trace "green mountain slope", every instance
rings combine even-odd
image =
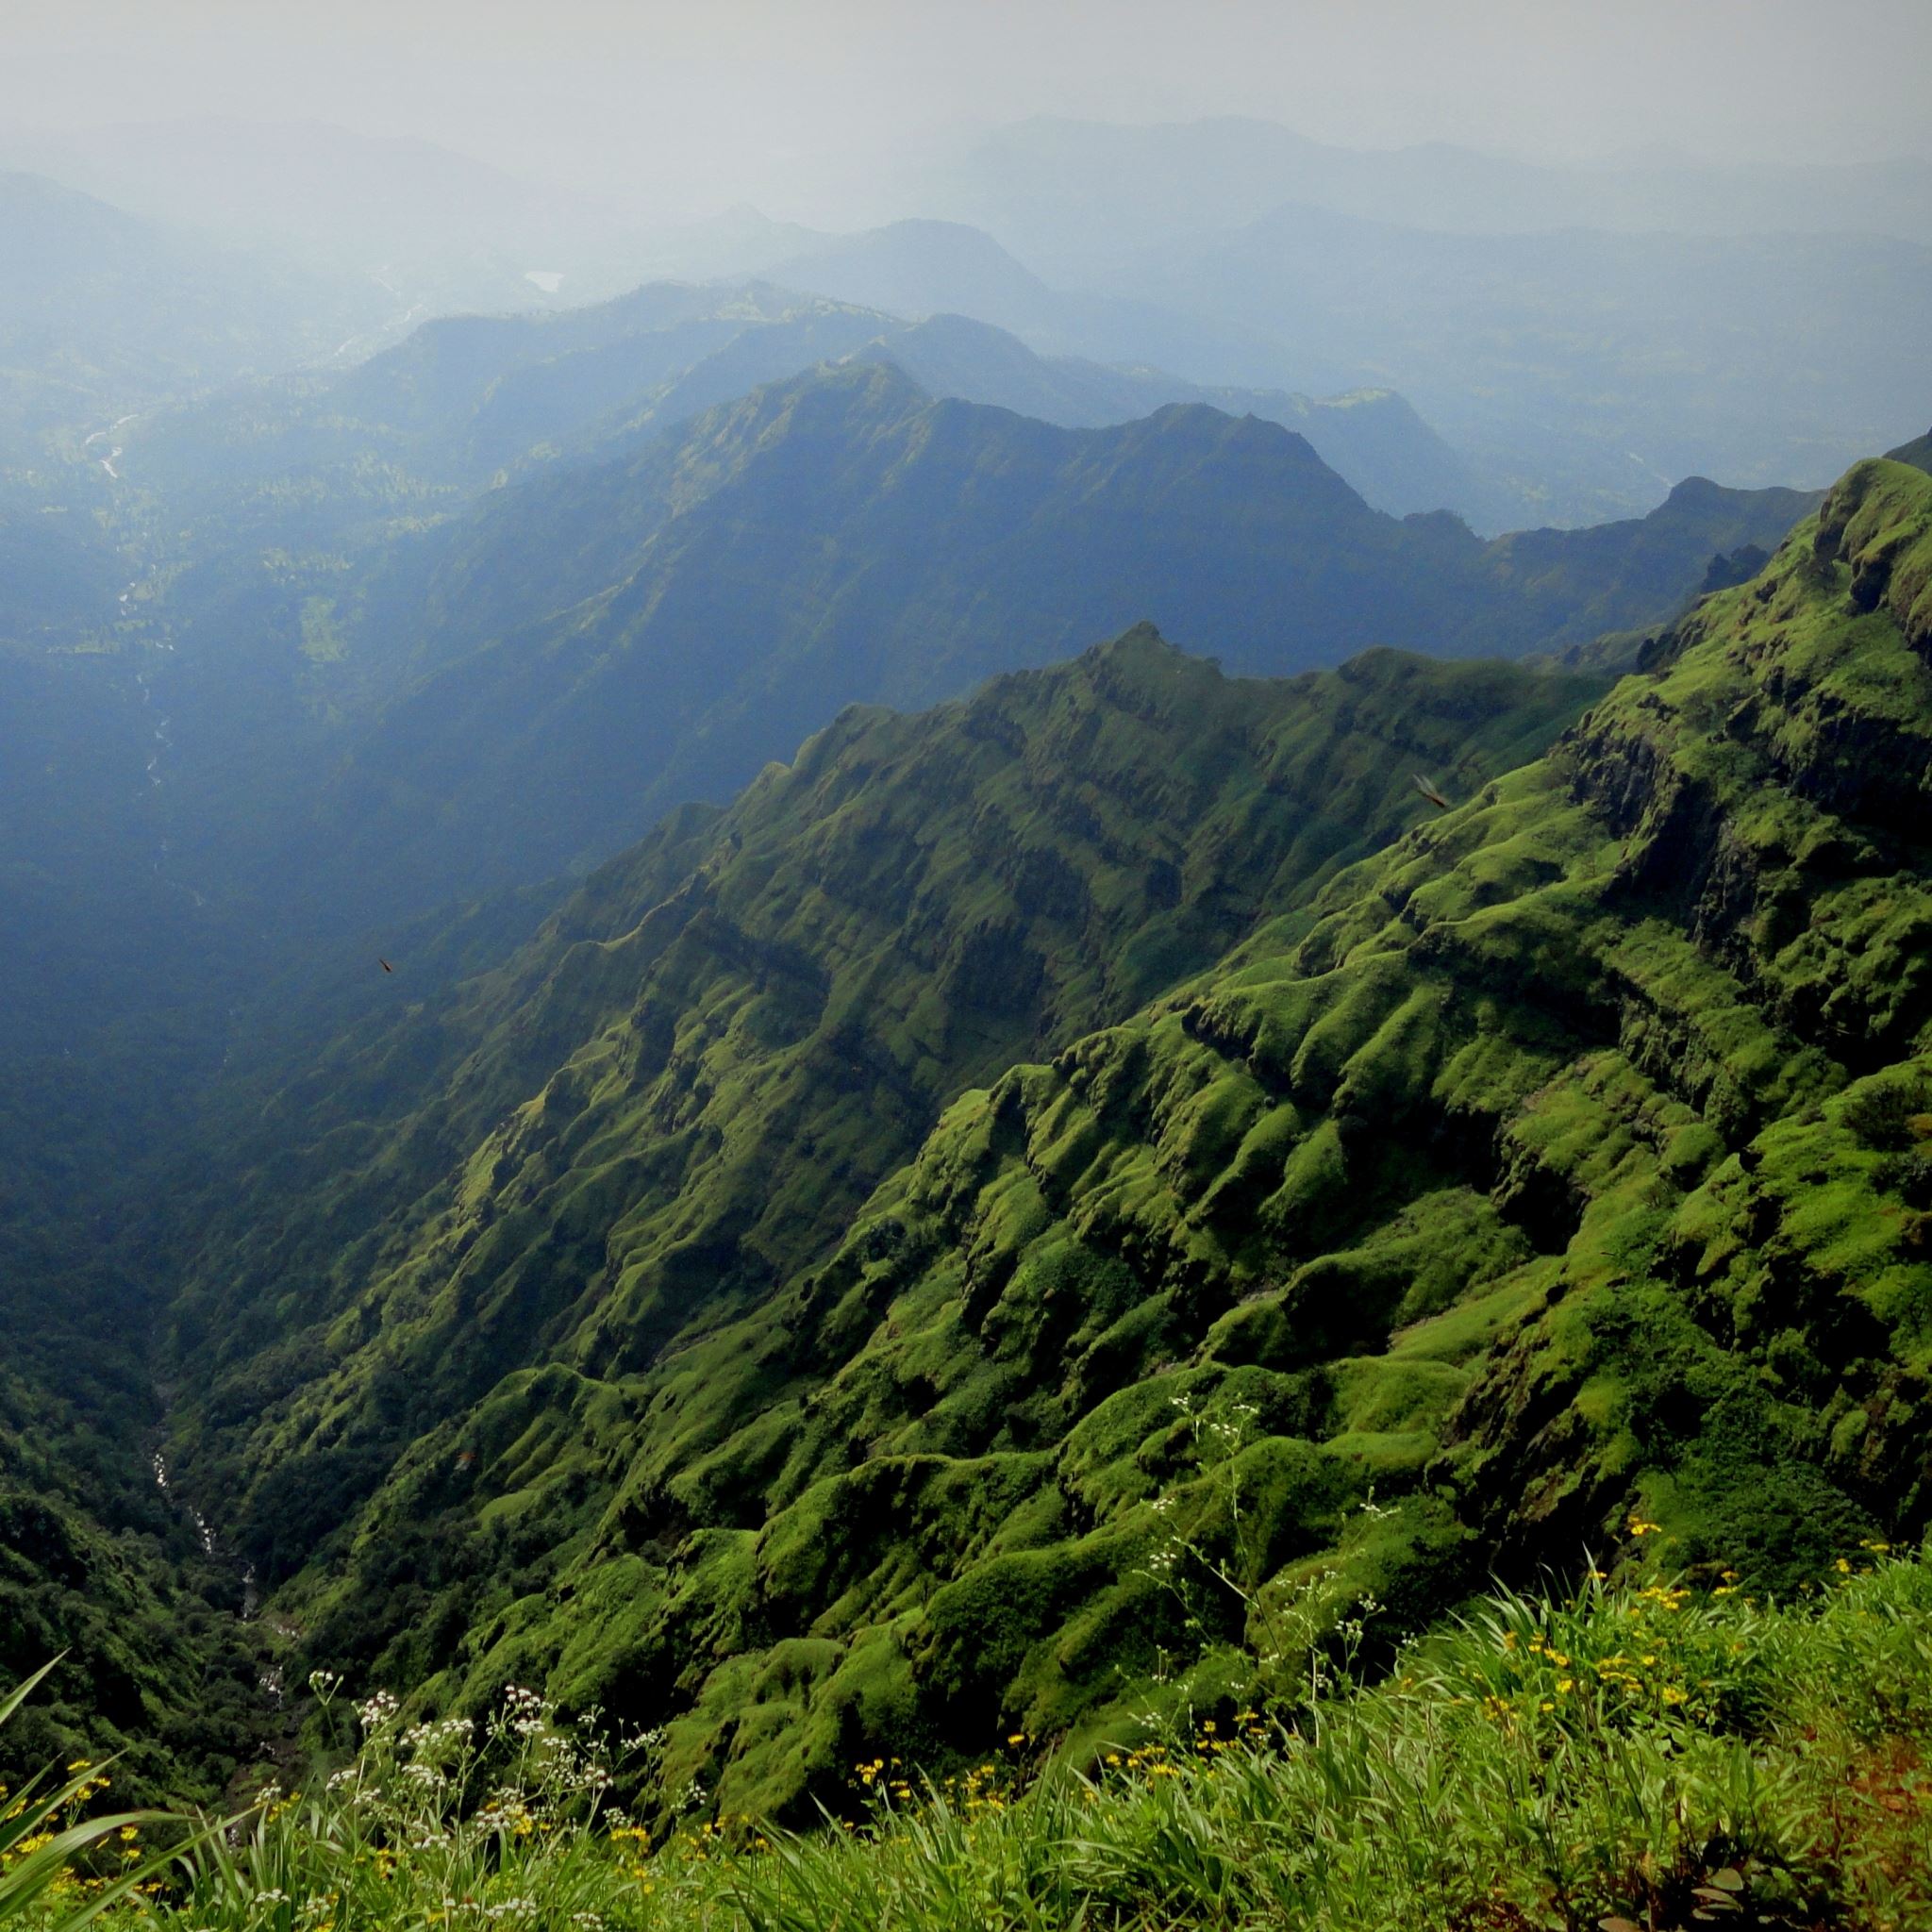
[[[1534,763],[1456,787],[1467,799],[1297,900],[1277,886],[1249,903],[1254,927],[1207,973],[1116,1023],[1045,964],[1016,978],[1055,991],[1010,1024],[1071,1042],[961,1095],[825,1256],[784,1269],[785,1222],[821,1238],[844,1200],[797,1207],[798,1185],[865,1191],[856,1141],[747,1083],[734,1107],[774,1125],[730,1231],[779,1236],[757,1291],[705,1230],[710,1187],[665,1215],[665,1176],[719,1139],[706,1114],[747,1060],[716,1057],[734,1024],[789,1049],[800,1027],[739,1004],[775,955],[740,949],[735,996],[720,975],[640,1003],[625,958],[689,928],[675,898],[636,925],[588,927],[488,1051],[558,1070],[452,1166],[440,1185],[350,1252],[328,1288],[289,1270],[303,1216],[284,1216],[250,1275],[211,1249],[185,1341],[206,1396],[184,1427],[204,1480],[246,1483],[257,1539],[311,1521],[340,1458],[403,1459],[281,1600],[309,1624],[308,1655],[460,1700],[546,1671],[559,1694],[671,1722],[670,1782],[699,1775],[727,1809],[784,1808],[879,1745],[928,1759],[1011,1726],[1079,1743],[1151,1706],[1243,1696],[1372,1596],[1391,1631],[1434,1612],[1484,1573],[1632,1550],[1629,1511],[1662,1523],[1682,1563],[1774,1583],[1924,1527],[1931,1300],[1932,908],[1924,835],[1932,721],[1932,481],[1882,461],[1858,466],[1754,583],[1715,596]],[[915,1070],[931,961],[852,1008]],[[354,1193],[330,1173],[364,1131],[343,1125],[275,1172],[354,1224]],[[814,1084],[886,1119],[880,1052],[849,1032]],[[1133,642],[1077,667],[1091,685],[1134,668],[1143,715],[1172,660]],[[1008,869],[1052,822],[1046,798],[986,823]],[[573,984],[623,985],[616,1020],[556,1027]],[[281,1388],[237,1382],[279,1323]],[[853,878],[817,832],[801,842],[827,886]],[[1149,798],[1191,767],[1171,756],[1139,771]],[[647,1127],[633,1099],[675,1090],[683,1106]],[[894,880],[909,856],[882,831],[871,854]],[[822,747],[737,808],[819,771]],[[1052,676],[994,688],[995,716]],[[1013,952],[970,985],[1013,990]],[[1043,954],[1095,971],[1104,946]],[[862,822],[886,787],[852,794]]]
[[[1066,668],[999,681],[971,702],[915,718],[853,710],[724,814],[688,810],[592,879],[514,960],[440,1011],[412,1008],[340,1047],[274,1105],[252,1137],[258,1164],[246,1187],[230,1173],[186,1217],[201,1249],[173,1315],[187,1387],[179,1439],[198,1489],[271,1572],[288,1568],[415,1434],[589,1324],[641,1360],[675,1331],[763,1293],[803,1256],[825,1249],[868,1191],[914,1148],[948,1097],[1031,1051],[1127,1012],[1420,811],[1409,772],[1424,764],[1452,784],[1474,783],[1545,740],[1598,688],[1570,677],[1374,655],[1341,673],[1272,687],[1229,682],[1141,631]],[[241,1505],[212,1500],[266,1474],[266,1487]]]
[[[8,1241],[7,1288],[0,1296],[10,1345],[0,1377],[0,1673],[16,1682],[58,1657],[61,1660],[34,1708],[9,1725],[0,1744],[0,1779],[15,1790],[52,1762],[124,1751],[116,1782],[135,1803],[158,1794],[211,1803],[260,1727],[259,1660],[233,1623],[242,1587],[229,1570],[209,1560],[186,1515],[170,1507],[142,1443],[157,1414],[144,1376],[134,1297],[104,1293],[74,1264],[32,1270]]]

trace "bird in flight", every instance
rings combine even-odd
[[[391,974],[394,970],[387,959],[379,958],[378,963],[386,974]]]
[[[1432,782],[1420,774],[1412,774],[1413,781],[1417,789],[1425,799],[1440,809],[1449,809],[1451,803]]]

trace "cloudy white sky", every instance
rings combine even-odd
[[[1932,81],[1932,0],[0,0],[0,124],[62,126],[208,114],[327,119],[367,133],[420,135],[530,175],[578,186],[657,182],[666,208],[745,198],[803,212],[823,185],[863,175],[886,153],[1030,113],[1141,121],[1253,113],[1353,146],[1444,139],[1527,156],[1575,158],[1656,147],[1738,160],[1870,158],[1932,151],[1924,108]]]

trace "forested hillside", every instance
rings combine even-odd
[[[11,182],[0,213],[33,239],[53,302],[106,309],[145,274],[169,328],[11,338],[0,524],[0,1667],[65,1657],[0,1770],[125,1747],[131,1789],[211,1799],[246,1761],[302,1761],[308,1670],[410,1690],[422,1709],[479,1711],[512,1680],[664,1732],[660,1762],[625,1798],[657,1821],[691,1787],[727,1809],[805,1821],[860,1756],[964,1761],[1009,1728],[1074,1763],[1124,1723],[1264,1700],[1374,1600],[1379,1660],[1499,1570],[1630,1558],[1629,1522],[1659,1520],[1688,1566],[1784,1590],[1858,1546],[1924,1533],[1926,1059],[1927,469],[1921,439],[1820,492],[1683,480],[1645,517],[1482,539],[1456,512],[1496,489],[1386,388],[1318,400],[1046,353],[1067,327],[1169,325],[1130,300],[1082,308],[946,225],[908,224],[804,257],[803,277],[922,312],[945,276],[992,276],[1032,337],[755,282],[649,285],[591,309],[434,320],[369,359],[206,387],[311,349],[338,314],[302,283],[42,184]]]

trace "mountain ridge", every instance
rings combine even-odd
[[[329,849],[351,865],[363,839],[400,851],[383,791],[444,800],[418,860],[456,882],[482,883],[518,851],[463,828],[517,824],[549,870],[611,849],[610,825],[637,833],[679,796],[724,797],[841,701],[927,704],[1015,663],[1042,662],[1148,617],[1186,642],[1208,639],[1235,672],[1291,674],[1378,642],[1444,654],[1531,651],[1665,618],[1701,585],[1712,554],[1776,541],[1811,499],[1792,493],[1678,492],[1648,520],[1590,533],[1533,533],[1485,546],[1454,518],[1391,519],[1372,510],[1286,426],[1187,403],[1104,430],[1066,430],[953,399],[931,400],[890,364],[859,363],[761,389],[626,457],[546,476],[487,501],[470,525],[442,538],[413,681],[358,741],[325,808]],[[503,729],[522,749],[520,797],[496,799],[463,746]],[[550,609],[559,579],[576,586],[564,608]]]

